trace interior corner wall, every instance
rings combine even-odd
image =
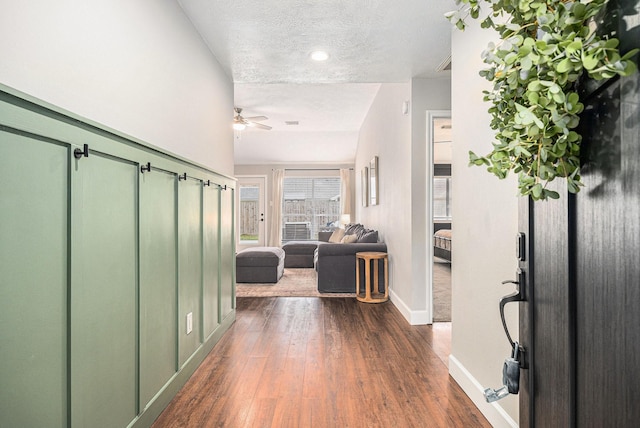
[[[428,175],[429,167],[433,161],[430,150],[427,150],[427,111],[444,110],[451,110],[451,81],[450,76],[440,78],[424,79],[413,78],[411,82],[411,138],[412,142],[411,159],[411,244],[412,311],[415,319],[414,324],[422,324],[428,322],[431,317],[431,302],[427,302],[427,291],[430,275],[431,263],[424,263],[428,256],[427,247],[432,245],[432,238],[428,236],[430,220],[427,209],[427,198],[431,197],[428,193]]]
[[[452,84],[453,196],[452,204],[454,239],[452,258],[452,340],[449,369],[451,374],[494,426],[514,426],[518,420],[518,396],[511,396],[492,404],[487,404],[482,395],[482,387],[502,387],[502,368],[504,359],[509,356],[511,351],[500,320],[498,302],[501,297],[512,292],[513,286],[501,285],[501,281],[514,279],[517,263],[514,244],[517,231],[518,203],[516,178],[512,175],[503,181],[488,173],[484,167],[468,167],[468,150],[484,155],[492,149],[493,133],[490,127],[489,105],[483,101],[482,90],[490,88],[489,83],[477,74],[484,66],[480,54],[497,35],[491,30],[481,30],[477,22],[471,19],[465,32],[454,30],[452,38]],[[517,305],[507,305],[509,327],[512,332],[518,332]]]
[[[27,2],[3,2],[0,17],[0,83],[78,115],[198,163],[226,175],[233,175],[233,133],[230,125],[233,115],[233,84],[175,1],[77,0],[48,1],[32,0]]]
[[[428,322],[427,293],[426,247],[427,243],[426,233],[428,221],[426,213],[427,184],[426,179],[427,163],[426,138],[426,110],[449,110],[451,105],[450,78],[444,77],[435,79],[414,79],[406,83],[382,84],[373,102],[360,130],[355,166],[356,171],[356,220],[370,228],[377,229],[388,248],[390,269],[390,292],[393,302],[411,324],[424,324]],[[379,205],[365,207],[362,203],[362,193],[361,172],[373,156],[379,156]],[[403,114],[403,103],[409,101],[410,114]]]
[[[412,305],[411,252],[411,167],[411,116],[402,114],[403,102],[411,100],[411,82],[382,84],[362,124],[359,135],[355,166],[357,179],[356,188],[356,220],[369,228],[378,230],[380,240],[386,243],[389,255],[389,272],[390,294],[395,305],[400,308]],[[362,170],[374,156],[378,156],[379,162],[379,201],[378,205],[362,207],[362,186],[360,175]],[[407,313],[403,312],[404,317],[408,317]]]

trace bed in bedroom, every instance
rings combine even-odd
[[[451,238],[452,232],[450,228],[446,229],[440,229],[435,231],[433,239],[434,241],[434,256],[451,262],[451,252],[452,248],[451,243]]]

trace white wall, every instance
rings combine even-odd
[[[427,185],[426,110],[445,110],[450,108],[450,79],[446,77],[441,79],[415,79],[406,83],[383,84],[374,100],[361,128],[356,155],[356,175],[358,179],[356,189],[356,220],[368,227],[379,230],[380,238],[386,243],[389,254],[390,294],[394,303],[411,324],[423,324],[428,321],[430,310],[427,306],[426,230],[429,220],[426,214]],[[362,207],[360,172],[373,156],[379,156],[379,171],[380,205]],[[404,101],[410,101],[410,113],[405,115],[401,112]]]
[[[451,81],[450,76],[436,79],[412,79],[412,86],[411,113],[412,119],[411,136],[412,140],[411,163],[411,245],[412,311],[416,321],[426,322],[431,319],[431,302],[427,301],[428,285],[432,264],[428,260],[427,248],[433,245],[430,233],[430,220],[427,210],[427,201],[432,197],[428,192],[428,175],[429,167],[433,162],[431,151],[427,150],[427,128],[426,112],[437,110],[451,110]]]
[[[356,219],[367,227],[379,230],[381,240],[387,244],[389,254],[391,299],[411,324],[425,324],[428,320],[431,311],[427,303],[427,269],[426,254],[427,238],[426,233],[428,220],[426,213],[427,183],[426,179],[428,162],[426,146],[426,110],[446,110],[450,108],[450,81],[448,77],[437,79],[414,79],[410,82],[382,85],[361,127],[356,158]],[[362,207],[360,172],[376,154],[379,158],[380,205]],[[403,116],[402,107],[404,101],[410,101],[410,113]]]
[[[0,0],[0,83],[18,90],[76,114],[229,175],[233,175],[233,134],[230,124],[233,117],[233,85],[175,1],[135,0],[62,0],[53,2],[45,0],[16,1]]]
[[[490,151],[493,134],[489,127],[488,104],[482,101],[482,90],[488,88],[489,83],[477,74],[484,67],[479,55],[494,37],[494,32],[480,29],[474,21],[470,25],[464,32],[454,31],[452,42],[452,65],[453,199],[452,306],[452,347],[449,367],[452,375],[495,426],[507,426],[518,419],[518,401],[516,395],[506,398],[493,405],[486,404],[482,396],[482,387],[499,387],[502,383],[501,375],[503,360],[509,356],[510,350],[499,318],[498,301],[503,296],[514,291],[513,285],[500,285],[501,280],[514,279],[517,266],[515,252],[515,238],[517,231],[517,186],[513,176],[501,181],[481,167],[467,167],[469,149],[483,155]],[[509,324],[513,333],[517,333],[517,307],[508,304]]]
[[[411,99],[411,87],[408,83],[382,84],[372,104],[360,130],[355,164],[357,180],[356,191],[356,221],[362,223],[368,228],[378,230],[380,240],[386,243],[389,256],[389,277],[391,298],[399,308],[411,303],[411,208],[411,116],[402,114],[402,103]],[[363,167],[368,166],[372,156],[379,156],[379,184],[378,193],[379,205],[362,207],[360,173]]]

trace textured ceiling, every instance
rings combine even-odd
[[[455,7],[453,0],[340,0],[274,0],[261,2],[244,0],[179,0],[181,6],[235,84],[235,105],[244,109],[244,116],[264,115],[270,118],[263,123],[273,126],[273,131],[245,130],[236,142],[236,164],[271,162],[275,160],[304,163],[353,161],[357,140],[357,132],[381,83],[390,82],[405,82],[414,77],[436,77],[444,74],[436,70],[450,54],[450,25],[442,15]],[[330,58],[324,62],[315,62],[309,59],[310,52],[320,49],[327,51]],[[294,129],[283,124],[285,120],[298,120],[301,124]],[[263,158],[262,151],[266,152],[271,159]],[[320,140],[322,156],[318,153]]]

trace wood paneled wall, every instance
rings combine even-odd
[[[234,179],[50,107],[8,89],[0,88],[0,325],[0,426],[103,427],[149,426],[235,319],[234,268]],[[87,144],[88,156],[73,155]],[[192,317],[192,330],[187,334],[187,316]],[[141,168],[151,163],[151,171]]]

